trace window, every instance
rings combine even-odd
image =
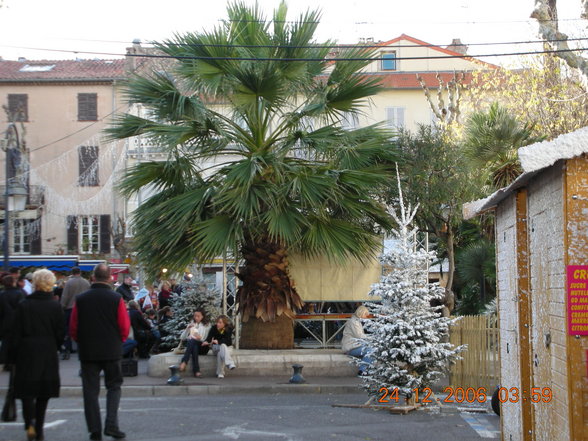
[[[110,236],[111,228],[110,215],[72,215],[67,217],[67,248],[69,253],[76,254],[108,254],[111,250],[111,243]]]
[[[405,120],[404,122],[405,116],[405,107],[387,107],[386,110],[386,118],[388,127],[396,130],[404,128]]]
[[[382,60],[381,62],[382,70],[397,70],[396,63],[397,63],[396,56],[396,52],[387,52],[382,54]]]
[[[8,94],[8,108],[9,120],[12,122],[24,122],[28,121],[28,94]]]
[[[100,232],[100,228],[98,218],[97,216],[80,216],[78,222],[79,227],[78,230],[78,240],[80,252],[82,254],[93,254],[99,252]]]
[[[99,186],[99,146],[81,146],[78,148],[79,158],[79,171],[78,186]]]
[[[352,130],[357,128],[358,126],[359,120],[357,114],[350,112],[345,112],[341,120],[341,127],[345,130]]]
[[[55,66],[55,64],[49,65],[30,65],[28,64],[19,69],[20,72],[47,72],[52,70]]]
[[[30,254],[31,250],[31,223],[29,220],[21,219],[15,219],[13,223],[13,254]]]
[[[78,121],[97,121],[97,93],[79,93],[78,96]]]

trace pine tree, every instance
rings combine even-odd
[[[220,305],[220,296],[218,292],[213,290],[208,289],[206,282],[202,278],[198,278],[191,281],[181,283],[182,294],[173,294],[170,300],[170,305],[174,314],[171,319],[163,325],[163,330],[169,334],[162,339],[167,347],[177,347],[180,342],[180,336],[192,319],[194,311],[198,309],[202,309],[211,321],[221,314]]]
[[[378,302],[368,302],[367,306],[374,318],[367,320],[367,334],[363,344],[370,348],[373,362],[367,369],[367,374],[363,380],[363,386],[371,396],[381,396],[380,388],[385,387],[390,391],[398,388],[399,393],[410,397],[413,389],[428,387],[446,371],[450,363],[456,359],[464,347],[455,347],[448,342],[449,325],[455,320],[441,316],[440,307],[431,307],[431,299],[444,297],[444,289],[437,284],[428,283],[428,263],[434,259],[434,254],[421,249],[415,251],[414,240],[416,230],[410,226],[418,208],[405,207],[399,182],[399,210],[389,210],[398,227],[392,233],[397,245],[383,254],[380,260],[386,272],[379,283],[373,285],[370,295],[382,299]]]

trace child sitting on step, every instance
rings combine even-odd
[[[205,342],[202,343],[202,346],[211,346],[212,348],[213,354],[217,356],[217,361],[216,374],[218,378],[224,378],[224,374],[225,366],[231,370],[237,368],[231,356],[232,348],[232,332],[233,330],[229,318],[225,315],[220,315],[216,321],[216,325],[212,327]]]

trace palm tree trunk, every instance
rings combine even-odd
[[[243,323],[240,343],[240,347],[251,349],[281,349],[293,347],[293,330],[295,311],[303,306],[303,302],[297,293],[289,274],[289,265],[286,251],[281,245],[266,240],[246,243],[241,249],[245,260],[245,267],[238,275],[244,284],[238,289],[237,298]]]

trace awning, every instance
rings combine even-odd
[[[9,266],[24,268],[29,267],[36,267],[45,268],[56,271],[70,271],[73,267],[77,266],[83,271],[91,272],[95,266],[101,263],[106,263],[106,260],[85,260],[81,259],[76,255],[10,255]],[[129,273],[129,264],[111,264],[111,274],[124,273]],[[3,262],[3,255],[0,257]]]
[[[93,271],[94,267],[99,264],[103,263],[107,263],[106,262],[105,260],[82,260],[80,259],[77,266],[83,271],[87,271],[88,272]]]
[[[127,264],[117,264],[111,263],[110,266],[111,274],[114,275],[121,273],[129,273],[129,265]]]
[[[20,267],[43,267],[51,270],[60,271],[65,271],[72,270],[70,269],[78,264],[78,256],[74,255],[57,255],[53,256],[45,255],[21,255],[23,256],[14,255],[9,257],[9,266]],[[2,255],[2,262],[4,258]]]

